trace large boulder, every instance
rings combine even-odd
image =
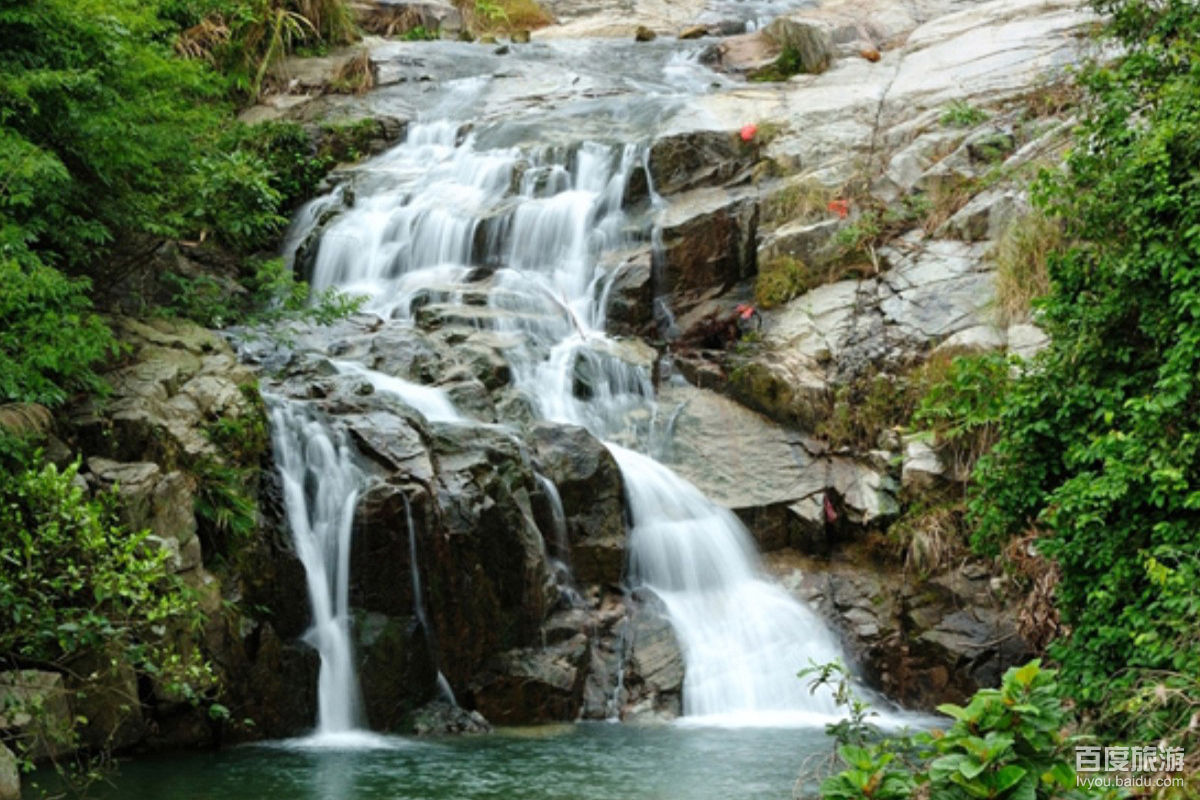
[[[663,606],[652,597],[635,607],[629,618],[627,633],[628,651],[622,683],[623,693],[622,719],[631,722],[660,722],[674,719],[682,714],[682,691],[685,669],[682,653],[672,626],[665,616]]]
[[[122,522],[132,530],[149,530],[155,542],[170,552],[169,563],[174,572],[184,572],[201,566],[202,556],[194,507],[197,478],[178,469],[164,474],[157,464],[150,462],[122,463],[96,456],[88,459],[88,468],[99,489],[115,491],[119,500],[118,508]]]
[[[402,35],[418,27],[430,33],[456,33],[464,28],[461,12],[452,4],[443,0],[356,0],[349,5],[360,28],[366,32],[384,36]]]
[[[495,658],[487,671],[472,683],[471,696],[476,708],[490,721],[501,724],[531,724],[574,719],[578,715],[582,700],[588,653],[588,639],[582,632],[567,640],[545,646],[508,651]]]
[[[726,290],[756,273],[756,241],[758,205],[754,197],[746,192],[714,188],[694,190],[676,197],[664,214],[661,222],[663,247],[662,282],[657,293],[671,295],[676,308],[694,305],[701,296]]]
[[[728,186],[749,180],[752,169],[757,159],[757,149],[743,142],[734,133],[717,131],[695,131],[664,136],[652,142],[648,156],[649,172],[655,192],[662,196],[673,195],[697,188]]]
[[[755,537],[760,549],[773,550],[790,547],[821,551],[840,538],[862,528],[878,528],[898,513],[897,484],[887,467],[868,458],[828,452],[820,441],[782,426],[718,393],[689,386],[664,387],[660,399],[676,406],[673,445],[667,457],[672,467],[716,502],[736,512]]]
[[[962,703],[978,689],[997,685],[1004,671],[1029,659],[1035,652],[1021,635],[1011,609],[1020,599],[1014,585],[980,561],[967,561],[937,568],[930,577],[916,575],[899,564],[878,561],[861,542],[836,548],[829,557],[816,559],[788,550],[766,556],[768,569],[800,598],[814,606],[841,634],[849,655],[871,684],[909,708],[931,709],[944,702]]]
[[[493,429],[449,426],[433,430],[430,445],[439,470],[430,498],[415,509],[419,556],[425,569],[427,601],[431,623],[438,632],[442,670],[453,685],[465,685],[491,655],[532,641],[557,595],[551,576],[542,534],[535,522],[530,498],[537,488],[532,469],[514,439]]]
[[[555,485],[565,513],[572,571],[579,582],[619,585],[625,561],[625,531],[622,501],[622,480],[620,471],[609,450],[582,427],[539,422],[531,430],[530,437],[535,459],[542,473]]]
[[[652,253],[647,249],[630,254],[620,254],[608,268],[614,271],[606,309],[606,329],[612,334],[637,335],[646,332],[654,318],[654,289]]]
[[[166,472],[205,458],[217,458],[221,455],[205,431],[218,417],[240,418],[258,412],[243,387],[252,387],[257,380],[252,370],[240,364],[227,343],[217,335],[190,322],[159,319],[144,322],[122,317],[115,320],[115,331],[132,352],[129,363],[106,376],[113,390],[104,406],[88,402],[71,410],[71,424],[83,450],[90,455],[128,463],[154,462]]]
[[[779,17],[772,21],[764,31],[765,35],[776,43],[782,51],[793,53],[798,64],[803,72],[815,74],[825,72],[832,62],[835,54],[832,40],[828,32],[824,27],[802,19]]]
[[[16,757],[5,744],[0,743],[0,800],[20,800],[21,795],[20,784],[20,771]]]

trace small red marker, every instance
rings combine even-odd
[[[757,130],[757,126],[751,122],[741,127],[740,136],[743,142],[750,142],[755,137]]]
[[[849,211],[849,201],[842,199],[837,199],[829,202],[827,207],[829,211],[836,213],[841,218],[847,218]]]

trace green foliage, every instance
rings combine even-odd
[[[258,98],[272,69],[282,58],[299,51],[321,51],[329,45],[347,44],[358,38],[352,13],[345,0],[166,0],[162,14],[172,19],[182,28],[175,41],[175,50],[190,59],[212,63],[227,77],[229,87],[243,98],[253,100]]]
[[[178,60],[161,38],[168,31],[155,14],[155,3],[138,4],[113,0],[15,0],[0,9],[0,191],[5,247],[21,242],[53,264],[73,270],[97,266],[105,248],[125,232],[159,235],[180,232],[180,208],[188,199],[182,190],[204,135],[221,116],[214,103],[221,85],[204,65]]]
[[[206,459],[192,468],[198,479],[195,501],[195,510],[204,551],[212,558],[227,558],[236,554],[255,534],[258,522],[257,499],[252,490],[257,487],[257,469],[233,466],[214,459]]]
[[[477,16],[488,23],[495,24],[507,22],[508,18],[507,13],[501,4],[492,0],[475,0],[474,5],[474,11]]]
[[[222,416],[207,426],[206,434],[221,454],[220,458],[206,458],[192,468],[198,479],[195,508],[204,550],[212,558],[234,559],[251,540],[258,528],[258,493],[263,461],[270,443],[266,412],[256,386],[251,384],[241,387],[242,394],[250,403],[250,412],[237,417]]]
[[[93,368],[117,350],[115,341],[106,324],[91,312],[87,280],[72,280],[44,264],[36,256],[28,255],[23,264],[14,259],[0,257],[0,402],[36,402],[52,406],[62,403],[70,393],[77,391],[100,391],[102,386]]]
[[[990,389],[1003,390],[1000,385],[974,385],[986,376],[990,380],[994,377],[993,356],[962,356],[952,350],[932,354],[919,365],[895,373],[870,371],[835,389],[829,413],[819,422],[815,432],[835,446],[874,448],[879,435],[888,429],[907,428],[914,423],[914,415],[920,413],[916,425],[932,425],[938,417],[937,430],[943,431],[944,441],[957,442],[968,429],[975,431],[985,410],[973,408],[973,397],[983,402],[983,394]],[[972,413],[971,421],[960,420],[956,414]],[[955,365],[960,357],[964,363]]]
[[[508,32],[527,31],[552,23],[553,17],[534,0],[458,0],[459,8],[469,7],[467,15],[472,30],[478,32]]]
[[[265,248],[281,234],[288,220],[280,212],[283,196],[272,184],[272,176],[267,164],[249,152],[234,151],[229,153],[216,153],[201,159],[193,179],[194,192],[197,200],[193,212],[202,234],[212,231],[226,244],[240,251],[253,251]]]
[[[440,38],[437,30],[430,30],[421,25],[417,25],[405,32],[400,38],[405,41],[425,41],[436,40]]]
[[[310,135],[300,124],[293,122],[272,121],[253,125],[235,124],[223,137],[222,146],[229,151],[244,151],[257,157],[266,173],[270,188],[278,194],[280,209],[293,208],[312,196],[333,163],[329,158],[318,153]]]
[[[833,198],[833,191],[815,180],[806,180],[789,184],[781,189],[774,191],[763,199],[760,209],[762,224],[781,223],[792,220],[804,220],[828,213],[828,204]],[[764,125],[759,126],[757,135],[759,139],[764,139]]]
[[[750,79],[756,82],[776,82],[785,81],[794,75],[805,72],[800,52],[796,48],[788,46],[783,48],[778,57],[769,65],[755,72]]]
[[[954,100],[946,106],[939,119],[942,125],[949,127],[971,127],[984,121],[989,117],[986,112],[973,106],[962,100]]]
[[[969,800],[976,797],[997,800],[1054,800],[1104,796],[1097,790],[1076,788],[1076,775],[1068,756],[1073,741],[1061,732],[1069,719],[1059,700],[1054,671],[1042,669],[1038,660],[1007,671],[999,688],[979,690],[964,707],[948,704],[937,709],[954,720],[949,729],[852,743],[842,736],[838,754],[846,769],[822,782],[820,795],[827,800],[902,800],[921,794],[931,800]]]
[[[896,204],[882,205],[868,198],[861,201],[862,211],[835,235],[834,244],[843,263],[866,259],[877,269],[875,250],[892,238],[909,230],[920,223],[930,214],[932,207],[930,198],[920,192],[903,196]]]
[[[810,693],[814,693],[823,687],[830,686],[836,706],[847,708],[846,718],[826,725],[826,733],[832,737],[841,745],[849,745],[862,748],[881,737],[881,730],[868,720],[879,715],[853,690],[851,673],[840,660],[819,664],[810,660],[810,665],[796,674],[800,679],[809,678]]]
[[[368,118],[342,122],[329,122],[322,124],[320,132],[320,143],[317,155],[327,164],[326,171],[338,163],[355,161],[366,155],[371,141],[382,135],[379,123],[375,120]]]
[[[1196,166],[1200,161],[1200,17],[1188,0],[1104,0],[1096,6],[1111,17],[1109,28],[1124,55],[1111,64],[1091,66],[1079,76],[1086,91],[1074,150],[1063,173],[1044,176],[1034,198],[1062,219],[1069,246],[1050,255],[1047,267],[1054,291],[1039,305],[1038,320],[1051,336],[1051,344],[1015,383],[1005,400],[998,443],[976,472],[979,486],[973,504],[979,546],[996,551],[1013,535],[1032,528],[1042,532],[1038,550],[1056,561],[1063,576],[1056,590],[1058,606],[1072,633],[1051,650],[1075,696],[1112,733],[1141,737],[1186,736],[1186,729],[1163,730],[1170,721],[1128,705],[1146,686],[1171,677],[1173,690],[1193,685],[1200,674],[1200,641],[1194,632],[1197,585],[1193,579],[1200,526],[1200,192],[1196,192]]]
[[[252,272],[238,284],[209,275],[187,278],[173,274],[164,275],[164,280],[173,286],[172,300],[161,311],[167,314],[184,317],[207,327],[220,328],[235,324],[263,327],[275,326],[287,321],[306,321],[326,326],[357,312],[366,298],[345,294],[332,287],[313,295],[306,282],[295,280],[293,273],[280,258],[269,259],[249,259],[247,263]],[[285,337],[286,331],[271,329],[271,335]]]
[[[935,442],[942,454],[954,458],[958,472],[966,474],[994,442],[1010,379],[1010,373],[1020,362],[994,352],[953,357],[944,372],[927,385],[913,415],[913,424],[934,434]]]
[[[876,440],[882,432],[906,423],[915,404],[916,391],[907,377],[875,372],[862,376],[851,382],[836,387],[829,412],[817,425],[815,432],[836,447],[846,446],[875,447]]]
[[[163,632],[164,627],[194,632],[204,620],[194,597],[169,570],[169,551],[149,538],[148,532],[130,532],[117,523],[114,495],[102,493],[91,499],[75,481],[78,464],[61,471],[52,465],[35,466],[32,461],[6,474],[0,484],[0,613],[7,623],[0,629],[0,651],[12,660],[61,665],[82,653],[104,651],[115,646],[128,662],[143,670],[165,671],[181,680],[196,672],[195,651],[183,655]]]
[[[52,0],[15,0],[0,8],[0,311],[0,400],[31,400],[57,405],[73,392],[100,390],[93,368],[115,348],[104,323],[91,312],[88,281],[108,283],[127,252],[146,252],[158,238],[215,239],[239,257],[273,247],[286,223],[285,212],[309,196],[330,167],[362,152],[369,125],[334,125],[321,132],[320,149],[300,126],[276,123],[255,129],[233,124],[228,94],[254,94],[271,62],[297,47],[349,41],[355,33],[345,0]],[[238,276],[177,279],[190,317],[226,324],[245,315],[257,300],[272,309],[298,307],[300,291],[260,276],[260,262],[249,260]],[[317,317],[348,308],[346,301],[327,296],[315,305]]]
[[[769,309],[782,305],[814,285],[813,275],[804,263],[792,257],[783,256],[764,261],[760,264],[754,287],[755,300],[760,308]]]

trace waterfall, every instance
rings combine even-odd
[[[795,673],[812,660],[822,664],[840,656],[837,642],[814,613],[762,577],[748,532],[728,509],[717,507],[693,486],[648,456],[612,444],[608,445],[623,472],[633,525],[629,538],[630,580],[653,591],[663,601],[682,648],[686,669],[683,695],[685,716],[730,724],[771,724],[827,721],[837,710],[828,691],[811,694]]]
[[[350,634],[349,605],[349,563],[353,517],[363,479],[348,443],[312,414],[304,404],[268,397],[274,454],[282,484],[285,510],[297,555],[305,570],[313,621],[304,639],[320,654],[316,737],[331,740],[360,728],[362,712]]]
[[[685,716],[728,724],[826,722],[836,709],[828,693],[811,694],[795,673],[811,661],[830,661],[840,654],[834,637],[809,609],[762,576],[749,534],[731,512],[712,503],[699,490],[644,453],[658,451],[673,426],[658,422],[649,365],[604,332],[606,303],[614,277],[601,255],[661,241],[654,218],[666,204],[651,191],[650,211],[635,220],[622,206],[632,173],[647,161],[645,145],[588,142],[575,146],[483,146],[480,141],[504,142],[504,127],[462,135],[457,123],[425,121],[412,125],[407,141],[363,168],[354,203],[323,231],[316,259],[313,285],[369,294],[368,307],[393,325],[412,325],[419,306],[460,306],[467,284],[487,291],[488,306],[468,306],[476,324],[504,334],[513,383],[533,403],[540,418],[583,426],[608,445],[624,476],[631,516],[629,580],[661,597],[685,655]],[[338,362],[338,370],[364,375],[378,390],[392,392],[433,420],[460,418],[439,391],[377,373],[350,362]]]

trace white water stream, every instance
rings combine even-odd
[[[313,619],[305,638],[320,654],[317,725],[311,743],[318,745],[340,746],[363,744],[361,703],[349,633],[349,560],[354,513],[363,479],[348,443],[334,433],[302,404],[268,397],[274,455],[282,483],[285,509],[296,553],[305,570]]]
[[[487,131],[488,145],[450,118],[412,123],[406,141],[358,170],[352,204],[321,232],[311,280],[316,289],[336,288],[369,296],[367,307],[391,325],[412,326],[421,314],[448,314],[504,335],[514,383],[544,419],[581,425],[608,444],[624,476],[631,517],[628,582],[662,598],[686,659],[685,718],[730,725],[816,724],[830,719],[836,708],[827,692],[811,693],[795,673],[811,661],[824,662],[840,656],[836,640],[812,612],[762,576],[750,536],[735,516],[650,456],[658,418],[648,364],[630,346],[605,334],[605,307],[614,273],[601,256],[655,239],[652,213],[635,219],[621,206],[631,174],[646,161],[643,145],[593,141],[574,145],[496,145],[504,140],[504,124]],[[359,480],[344,446],[316,424],[279,405],[273,412],[277,457],[288,488],[288,511],[313,590],[314,640],[322,654],[320,731],[355,725],[358,705],[346,628],[345,587],[348,531]],[[336,369],[361,375],[434,421],[464,419],[442,392],[340,360]],[[468,106],[484,85],[475,79],[464,81],[443,106]],[[464,294],[486,292],[487,306],[464,304]],[[337,206],[337,195],[314,201],[316,209]],[[650,210],[663,207],[650,188]],[[310,223],[320,215],[310,212],[297,217]],[[300,230],[290,240],[300,242],[309,231]]]

